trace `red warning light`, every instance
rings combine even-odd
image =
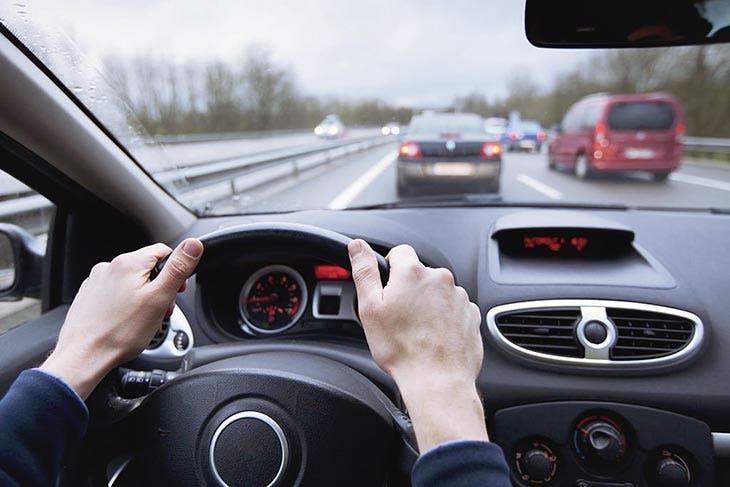
[[[320,280],[345,280],[350,279],[351,275],[350,271],[340,266],[327,264],[320,264],[314,266],[315,277]]]

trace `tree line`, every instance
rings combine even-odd
[[[637,93],[661,91],[673,94],[678,98],[683,108],[688,135],[711,137],[730,137],[730,48],[721,45],[673,48],[627,49],[598,52],[585,62],[558,75],[549,89],[540,89],[528,72],[516,71],[508,84],[510,93],[502,99],[490,100],[484,93],[476,92],[455,98],[454,106],[457,110],[480,113],[485,116],[507,116],[512,109],[519,111],[523,119],[536,119],[547,127],[561,121],[568,108],[579,99],[586,95],[599,92],[616,93]]]
[[[349,101],[333,99],[322,100],[298,90],[292,70],[273,63],[271,50],[255,45],[246,51],[236,65],[217,60],[179,65],[165,59],[152,56],[141,56],[130,59],[111,57],[105,60],[104,70],[108,79],[119,91],[130,112],[149,134],[211,133],[284,129],[312,128],[329,113],[337,113],[346,125],[378,125],[388,121],[407,123],[414,112],[412,108],[392,105],[376,99]]]
[[[213,133],[281,129],[311,128],[329,113],[337,113],[346,125],[377,125],[392,121],[404,124],[423,107],[400,106],[377,99],[353,100],[323,99],[302,92],[298,87],[292,70],[273,61],[271,51],[261,46],[251,46],[235,65],[218,60],[183,64],[152,56],[142,56],[130,59],[108,58],[105,63],[105,75],[119,90],[126,105],[149,134]],[[517,70],[507,82],[508,93],[501,97],[489,97],[487,93],[479,92],[455,96],[451,105],[445,109],[505,117],[513,110],[519,111],[524,119],[536,119],[547,127],[560,121],[569,107],[582,96],[598,92],[625,93],[663,91],[676,95],[684,108],[688,135],[730,137],[730,49],[723,46],[699,46],[695,47],[598,51],[589,60],[559,74],[548,89],[540,86],[528,70]]]

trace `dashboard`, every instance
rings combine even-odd
[[[316,210],[286,214],[206,218],[198,221],[183,238],[246,223],[273,221],[310,224],[369,241],[381,253],[402,242],[413,246],[426,264],[450,269],[482,311],[485,358],[478,386],[483,395],[491,438],[504,449],[516,485],[626,486],[631,485],[713,485],[726,477],[725,457],[730,450],[730,391],[724,378],[730,367],[730,305],[726,269],[730,269],[727,234],[730,216],[700,212],[499,208],[436,208],[332,212]],[[352,281],[346,270],[291,249],[277,248],[251,254],[233,252],[207,273],[200,273],[177,302],[190,323],[196,347],[219,343],[265,343],[271,341],[310,341],[368,350],[357,317]],[[686,483],[671,484],[665,479],[686,479]]]

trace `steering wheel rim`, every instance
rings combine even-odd
[[[214,231],[199,237],[205,248],[204,253],[195,271],[207,266],[209,260],[229,248],[242,249],[249,248],[265,248],[276,244],[296,245],[298,250],[306,250],[311,253],[351,271],[351,265],[347,248],[352,239],[340,233],[306,224],[275,222],[259,222],[239,225]],[[383,286],[387,283],[389,275],[389,266],[385,258],[376,252],[376,259]],[[167,258],[159,261],[153,272],[153,278],[162,270]]]
[[[222,485],[213,460],[218,451],[221,433],[240,418],[272,418],[280,426],[273,428],[288,438],[292,465],[276,474],[288,482],[301,475],[333,481],[332,472],[326,472],[315,463],[322,445],[339,444],[340,449],[347,449],[335,433],[325,433],[337,417],[348,417],[343,424],[354,423],[345,434],[357,454],[351,462],[357,472],[367,457],[380,455],[379,467],[371,472],[401,479],[392,485],[406,484],[417,454],[412,428],[408,419],[374,383],[351,365],[316,354],[294,354],[283,349],[279,352],[254,353],[217,361],[192,370],[155,390],[128,414],[118,419],[112,426],[114,431],[125,437],[131,452],[135,451],[133,441],[142,439],[147,448],[130,471],[143,474],[142,479],[172,480],[176,483],[194,478],[209,485]],[[347,246],[352,239],[336,232],[308,225],[285,223],[251,223],[219,230],[200,236],[206,250],[194,273],[216,269],[230,252],[242,252],[248,250],[296,248],[299,253],[305,253],[351,270]],[[176,459],[187,467],[187,475],[171,477],[145,462],[147,457],[164,460],[163,472],[170,472]],[[384,285],[388,278],[388,264],[384,257],[376,253],[377,262]],[[298,410],[308,397],[320,406],[303,417]],[[196,439],[194,448],[191,438],[187,438],[187,448],[182,447],[186,438],[174,432],[188,428]],[[163,408],[177,403],[186,404],[173,414]],[[354,477],[355,483],[368,477],[365,469]],[[362,441],[371,449],[363,452],[357,445]],[[230,442],[223,441],[223,459]],[[158,273],[164,265],[166,258],[155,267]],[[235,477],[237,473],[229,468],[227,475]],[[350,460],[341,458],[339,468]],[[392,456],[387,460],[383,456],[388,450]],[[296,453],[298,442],[301,449],[298,458]],[[373,444],[373,434],[380,439]],[[289,394],[279,393],[277,386]],[[311,434],[301,434],[302,428]],[[329,441],[319,442],[319,436]],[[298,355],[300,360],[291,362]]]

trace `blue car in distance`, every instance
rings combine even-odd
[[[540,152],[542,145],[546,140],[546,132],[536,120],[522,120],[510,124],[502,137],[502,144],[505,150],[512,152],[515,151],[521,151]]]

